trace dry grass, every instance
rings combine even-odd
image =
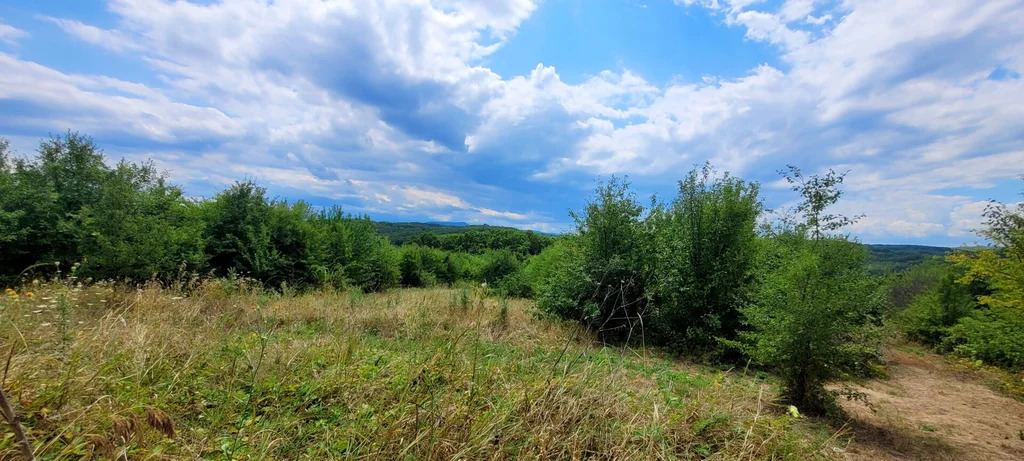
[[[604,347],[570,324],[537,317],[530,301],[487,298],[482,293],[455,289],[409,289],[369,295],[335,292],[279,296],[227,281],[212,281],[186,293],[154,287],[131,291],[100,285],[82,288],[61,284],[29,287],[35,296],[1,300],[0,354],[12,355],[4,386],[16,401],[37,454],[44,459],[115,458],[344,459],[807,459],[832,453],[829,432],[816,424],[788,417],[772,403],[772,386],[766,380],[679,363],[652,351]],[[0,460],[18,456],[11,438],[0,440]]]

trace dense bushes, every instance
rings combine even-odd
[[[409,239],[410,243],[456,253],[482,254],[490,250],[504,250],[520,256],[536,255],[553,242],[554,237],[533,232],[506,228],[496,228],[487,230],[470,230],[466,232],[446,235],[438,235],[432,232],[425,232]]]
[[[655,207],[650,217],[656,251],[652,252],[654,267],[652,293],[657,306],[657,324],[678,342],[707,347],[715,344],[716,338],[731,339],[740,328],[740,316],[737,307],[745,304],[751,287],[753,266],[757,246],[756,221],[763,208],[758,195],[758,186],[727,175],[716,178],[708,165],[700,170],[694,170],[679,185],[678,196],[670,205]]]
[[[138,283],[153,279],[164,281],[206,276],[245,276],[271,287],[358,287],[364,290],[380,290],[395,286],[427,286],[465,281],[484,282],[516,295],[527,296],[532,292],[519,273],[527,256],[541,252],[554,238],[531,232],[499,228],[440,238],[430,233],[421,237],[427,245],[392,246],[368,218],[345,215],[339,208],[317,209],[302,201],[291,203],[267,197],[266,190],[251,181],[241,181],[205,200],[190,200],[150,164],[122,162],[111,168],[90,139],[72,132],[42,143],[36,159],[11,158],[6,141],[0,144],[0,279],[12,279],[79,264],[75,275],[97,279],[113,279]]]
[[[726,175],[716,176],[708,166],[691,172],[679,185],[679,194],[670,204],[656,204],[648,211],[641,206],[626,182],[614,178],[599,187],[583,211],[575,215],[577,232],[541,252],[527,264],[522,276],[530,282],[540,307],[548,312],[580,321],[608,339],[629,340],[643,335],[645,342],[686,346],[690,352],[740,352],[782,374],[787,398],[809,413],[821,413],[832,408],[833,395],[825,391],[824,382],[863,371],[879,356],[871,333],[882,310],[877,280],[865,271],[866,248],[836,232],[853,219],[825,213],[827,208],[838,200],[843,176],[830,172],[824,176],[803,177],[797,169],[791,169],[787,176],[804,199],[796,209],[802,220],[783,219],[777,227],[758,236],[757,224],[763,210],[756,185]]]
[[[786,178],[803,199],[796,208],[802,219],[785,219],[763,239],[758,268],[758,287],[751,303],[743,308],[746,322],[752,329],[741,334],[742,340],[738,343],[756,362],[773,367],[781,374],[786,398],[805,412],[815,414],[830,413],[836,410],[834,393],[825,389],[823,383],[868,369],[867,362],[878,358],[877,347],[873,344],[871,330],[881,312],[876,280],[866,273],[866,249],[837,231],[853,219],[826,213],[826,209],[840,198],[843,176],[830,171],[822,176],[804,177],[798,169],[791,166]]]
[[[303,202],[290,203],[268,199],[264,189],[249,181],[236,184],[208,200],[189,200],[150,164],[135,164],[123,161],[111,168],[89,138],[73,133],[42,142],[36,159],[11,158],[5,141],[0,146],[0,278],[11,279],[38,271],[53,271],[80,262],[76,276],[142,282],[153,278],[166,281],[180,277],[212,274],[216,276],[243,275],[273,286],[357,286],[371,291],[398,285],[399,272],[397,250],[376,233],[369,219],[347,216],[337,209],[318,211]]]
[[[648,255],[650,240],[650,229],[643,219],[644,209],[630,191],[627,183],[615,177],[595,190],[595,196],[580,214],[572,213],[578,231],[569,244],[559,248],[563,261],[548,265],[553,272],[539,277],[552,279],[540,287],[538,303],[541,308],[564,317],[580,321],[607,338],[628,339],[634,332],[641,333],[642,322],[651,306],[648,285],[651,275],[651,259]]]
[[[678,196],[669,204],[656,204],[646,211],[629,190],[628,183],[614,178],[597,189],[594,200],[576,217],[577,235],[545,250],[527,266],[527,278],[533,280],[541,307],[562,316],[581,320],[607,335],[626,338],[642,324],[644,334],[655,342],[712,349],[720,338],[733,338],[741,326],[738,308],[744,304],[750,288],[757,238],[756,221],[762,210],[757,185],[727,175],[717,177],[708,165],[690,173],[679,185]]]

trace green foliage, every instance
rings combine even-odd
[[[888,272],[901,272],[915,267],[932,259],[944,257],[951,249],[944,247],[939,247],[915,245],[866,244],[870,254],[868,265],[869,272],[876,274],[882,274]]]
[[[523,280],[530,286],[542,309],[562,317],[579,320],[609,337],[622,339],[643,333],[646,341],[692,346],[704,351],[716,347],[718,338],[733,338],[741,326],[739,308],[745,303],[751,288],[757,245],[756,222],[762,211],[757,185],[727,175],[717,176],[709,165],[691,171],[679,185],[678,196],[669,204],[656,204],[648,213],[637,201],[626,182],[614,178],[598,187],[592,200],[579,215],[572,214],[577,223],[577,235],[563,238],[531,259],[523,271]]]
[[[994,308],[1004,308],[1015,309],[1024,313],[1024,201],[1013,207],[993,201],[986,209],[984,214],[986,218],[985,227],[979,231],[980,235],[990,240],[994,245],[995,249],[985,249],[973,252],[960,251],[951,255],[947,259],[965,270],[965,274],[961,281],[967,283],[982,281],[991,289],[991,293],[979,296],[978,300],[980,304]]]
[[[653,228],[656,251],[652,255],[655,265],[651,290],[658,305],[656,325],[675,339],[693,345],[708,347],[715,344],[715,338],[725,337],[731,340],[740,327],[739,306],[744,305],[753,280],[752,273],[757,245],[756,222],[763,208],[758,195],[758,186],[727,175],[716,177],[708,164],[700,170],[693,170],[679,185],[678,197],[669,205],[656,207],[648,220]]]
[[[577,235],[573,244],[578,248],[578,258],[573,267],[556,266],[569,272],[562,274],[554,274],[554,278],[565,285],[551,287],[556,291],[550,299],[542,299],[542,307],[566,317],[581,321],[605,337],[627,340],[634,332],[640,333],[641,317],[647,314],[650,306],[647,289],[650,272],[650,260],[646,253],[649,241],[649,230],[642,219],[644,211],[626,181],[614,177],[597,188],[594,198],[588,203],[581,214],[571,213],[577,225]]]
[[[35,160],[12,158],[5,152],[3,156],[0,203],[0,277],[10,279],[26,269],[39,263],[62,262],[66,267],[81,260],[78,241],[80,235],[78,221],[83,207],[95,205],[99,198],[101,185],[110,172],[91,139],[69,131],[64,137],[58,136],[41,143],[38,156]],[[2,150],[8,150],[5,142]]]
[[[31,160],[11,157],[6,140],[0,143],[0,278],[12,279],[27,269],[66,267],[79,262],[78,276],[141,282],[154,278],[166,282],[188,273],[239,274],[273,286],[355,286],[367,290],[380,290],[397,285],[399,278],[398,250],[378,235],[370,219],[345,216],[340,209],[317,211],[304,202],[289,203],[267,199],[265,190],[250,181],[240,182],[206,201],[190,201],[149,163],[137,164],[123,161],[111,169],[90,139],[72,132],[41,143],[38,157]]]
[[[194,270],[203,266],[201,233],[202,224],[197,217],[194,204],[185,199],[180,189],[167,184],[163,175],[158,173],[151,164],[139,165],[121,161],[114,169],[107,166],[103,155],[88,137],[69,132],[41,143],[36,159],[12,159],[7,152],[7,143],[0,145],[0,217],[0,278],[10,279],[28,269],[43,266],[53,268],[56,261],[66,267],[81,261],[80,276],[100,278],[125,278],[136,281],[175,274],[184,268]]]
[[[947,274],[936,288],[916,298],[900,319],[904,330],[910,338],[934,345],[945,351],[1014,370],[1024,369],[1024,261],[1024,203],[1014,207],[994,202],[987,206],[985,227],[977,232],[994,244],[992,248],[956,251],[945,258],[954,266],[946,269]]]
[[[941,347],[954,353],[1013,370],[1024,370],[1024,318],[1018,309],[997,307],[975,311],[972,315],[961,318],[957,324],[948,329],[942,340]]]
[[[932,345],[937,345],[943,343],[951,328],[963,318],[972,314],[976,305],[974,297],[967,286],[957,283],[958,274],[947,267],[944,276],[929,290],[915,297],[906,309],[899,314],[899,321],[906,335],[911,339]]]
[[[900,273],[891,273],[887,275],[885,300],[889,308],[895,311],[901,311],[909,307],[917,297],[926,293],[933,289],[949,272],[949,266],[940,260],[933,259],[910,267]]]
[[[759,288],[751,304],[742,311],[753,330],[742,334],[744,348],[757,362],[775,368],[782,377],[785,398],[805,413],[820,414],[838,411],[833,394],[824,388],[825,383],[857,371],[874,353],[869,334],[874,314],[880,304],[875,283],[866,273],[864,264],[867,254],[863,246],[833,233],[844,225],[852,222],[851,218],[826,213],[826,209],[840,198],[843,175],[830,172],[823,176],[803,177],[798,169],[791,166],[786,178],[805,199],[795,208],[804,218],[799,222],[785,221],[764,239],[759,264]]]
[[[487,250],[508,250],[520,255],[534,255],[553,242],[555,237],[543,234],[506,227],[485,225],[469,225],[462,223],[450,224],[403,222],[376,222],[375,225],[379,234],[388,237],[393,244],[400,245],[411,243],[452,252],[463,252],[479,254]]]
[[[219,193],[210,201],[204,204],[206,252],[210,266],[216,275],[225,275],[232,269],[261,281],[267,281],[273,277],[280,259],[278,252],[271,244],[271,217],[274,209],[267,199],[265,189],[250,181],[236,183],[228,189]]]
[[[80,227],[79,248],[82,253],[81,274],[96,279],[110,279],[125,278],[135,281],[142,281],[154,277],[169,277],[186,270],[194,271],[203,267],[204,260],[202,232],[202,222],[198,217],[196,204],[186,199],[179,188],[167,184],[163,175],[158,174],[151,164],[137,165],[122,161],[102,182],[96,204],[83,207],[80,213]]]
[[[432,233],[423,234],[411,240],[419,244],[452,252],[462,252],[476,254],[481,254],[491,250],[503,250],[522,256],[539,254],[546,247],[552,243],[554,237],[516,229],[504,228],[496,228],[487,230],[469,230],[463,233],[438,236]]]

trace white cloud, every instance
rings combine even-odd
[[[15,44],[18,40],[29,37],[29,33],[8,24],[0,22],[0,42],[5,42],[11,44]]]
[[[252,173],[277,184],[329,198],[358,198],[366,209],[524,222],[543,228],[536,213],[502,210],[510,198],[500,187],[460,170],[473,161],[523,167],[515,181],[542,180],[553,185],[575,174],[633,173],[635,179],[659,178],[709,158],[718,168],[764,180],[785,163],[800,164],[808,173],[830,167],[851,168],[849,209],[870,215],[855,228],[864,235],[961,235],[975,199],[941,192],[950,187],[986,188],[1020,173],[1006,166],[1024,164],[1024,105],[1024,0],[961,2],[854,0],[842,1],[788,0],[777,6],[755,0],[674,0],[682,6],[708,9],[727,26],[742,28],[748,40],[765,43],[779,51],[780,64],[756,66],[739,79],[708,76],[699,82],[676,81],[657,87],[632,70],[602,71],[577,84],[566,83],[551,64],[539,63],[527,76],[501,76],[484,66],[484,59],[508,41],[539,3],[532,0],[281,0],[269,3],[229,0],[208,4],[158,0],[112,0],[108,7],[118,20],[115,28],[103,29],[73,19],[49,18],[74,38],[140,59],[154,71],[158,82],[138,83],[106,76],[63,73],[12,55],[0,54],[0,98],[37,107],[39,115],[0,115],[3,126],[39,130],[70,127],[93,133],[114,133],[171,144],[199,140],[215,145],[189,158],[167,159],[168,165],[190,178],[218,183]],[[27,33],[0,23],[0,41],[24,38]],[[1000,68],[1012,78],[989,79]]]
[[[46,111],[39,115],[8,113],[0,116],[0,120],[5,126],[24,128],[50,129],[54,126],[67,126],[94,133],[106,133],[114,129],[127,134],[163,142],[187,140],[209,136],[228,137],[238,132],[239,123],[215,108],[191,105],[173,101],[163,95],[144,86],[107,77],[66,74],[34,63],[23,61],[4,53],[0,53],[0,96],[0,100],[12,100],[36,106]]]
[[[120,52],[128,50],[139,50],[141,46],[123,33],[117,30],[111,30],[103,29],[74,20],[44,16],[43,18],[55,24],[59,27],[66,33],[81,40],[116,52]]]

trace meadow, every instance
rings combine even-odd
[[[404,289],[381,293],[327,291],[298,294],[271,293],[243,280],[211,280],[183,290],[151,285],[137,289],[63,281],[27,285],[0,303],[8,327],[0,331],[5,356],[4,387],[20,406],[22,421],[39,459],[165,459],[188,458],[237,459],[809,459],[843,441],[830,426],[795,417],[775,401],[777,384],[767,374],[689,364],[656,349],[605,346],[577,324],[540,315],[531,301],[485,296],[484,287]],[[19,456],[10,432],[0,443],[0,460]]]

